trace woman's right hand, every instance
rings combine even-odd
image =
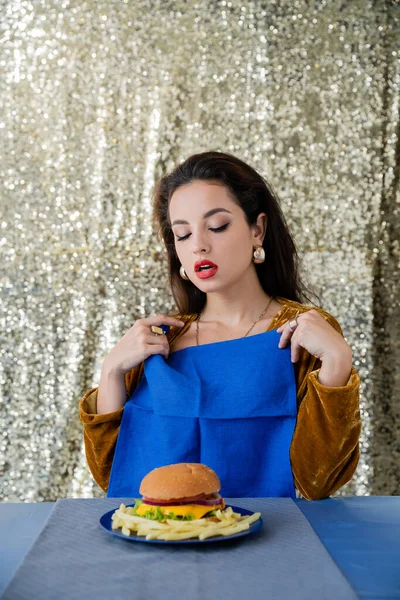
[[[167,358],[170,350],[168,340],[165,334],[159,335],[153,334],[150,328],[153,325],[159,326],[163,324],[172,326],[181,327],[185,324],[184,322],[169,316],[163,315],[157,315],[151,317],[138,319],[134,324],[111,350],[104,360],[103,367],[106,371],[123,375],[139,364],[151,355],[160,354]]]

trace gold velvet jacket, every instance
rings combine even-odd
[[[360,382],[358,374],[353,365],[348,382],[344,387],[326,387],[319,382],[318,375],[321,362],[301,347],[299,359],[294,365],[296,383],[298,412],[295,429],[290,448],[290,457],[295,486],[302,496],[307,499],[321,499],[332,494],[352,478],[359,460],[359,439],[361,428],[359,401]],[[88,391],[81,399],[79,405],[80,419],[83,424],[86,455],[89,467],[95,480],[103,490],[107,491],[113,458],[124,408],[111,413],[103,414],[96,414],[97,387]],[[335,318],[322,309],[304,305],[278,296],[276,300],[282,304],[282,308],[273,319],[266,331],[278,328],[296,315],[313,308],[319,312],[337,332],[343,335],[340,325]],[[132,396],[144,371],[143,361],[125,375],[125,380],[128,397]],[[186,322],[183,327],[171,327],[167,337],[170,343],[185,333],[198,314],[173,315]]]

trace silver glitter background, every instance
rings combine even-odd
[[[150,226],[151,194],[155,180],[193,152],[213,149],[232,152],[250,163],[272,182],[297,243],[307,279],[321,297],[323,306],[340,321],[362,380],[361,394],[363,426],[360,463],[355,477],[339,494],[400,494],[400,413],[399,220],[400,134],[399,105],[400,73],[400,5],[398,1],[304,0],[240,1],[88,0],[3,0],[0,4],[0,300],[0,450],[1,500],[39,501],[104,495],[93,482],[86,465],[77,402],[86,390],[98,384],[101,364],[109,350],[137,318],[173,309],[173,301],[168,288],[165,255]]]

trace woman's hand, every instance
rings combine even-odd
[[[277,329],[278,333],[282,333],[278,347],[284,348],[290,340],[291,348],[291,359],[294,364],[299,358],[299,349],[303,348],[320,360],[322,364],[318,378],[322,384],[331,387],[345,386],[348,381],[352,367],[352,352],[350,347],[339,332],[334,329],[316,310],[312,309],[283,324]]]
[[[168,357],[170,348],[168,340],[165,334],[159,335],[153,334],[150,328],[153,325],[159,326],[163,324],[173,326],[182,327],[184,322],[169,316],[161,315],[157,315],[148,318],[138,319],[113,348],[103,361],[103,369],[107,372],[121,375],[126,373],[139,364],[151,355],[156,354],[161,354],[165,357]]]

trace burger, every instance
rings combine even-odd
[[[132,514],[153,520],[162,521],[172,519],[188,521],[203,518],[215,519],[215,510],[226,508],[225,502],[219,493],[221,484],[217,474],[209,467],[200,463],[177,463],[154,469],[143,478],[139,489],[142,499],[137,500]]]
[[[173,542],[198,538],[201,542],[210,538],[222,540],[256,531],[262,526],[261,512],[252,513],[246,509],[236,512],[236,507],[226,505],[224,500],[219,493],[221,486],[218,476],[210,467],[200,463],[176,463],[154,469],[142,479],[139,490],[143,498],[137,499],[134,506],[121,503],[119,508],[104,515],[100,522],[107,531],[122,530],[115,535],[130,537],[136,541],[141,537],[147,540]],[[111,528],[108,520],[111,513]],[[249,527],[257,521],[257,525]]]

